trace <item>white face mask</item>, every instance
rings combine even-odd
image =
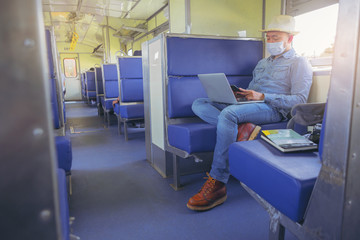
[[[284,42],[281,41],[279,42],[270,43],[266,42],[266,46],[267,50],[270,54],[274,56],[282,54],[285,50]]]

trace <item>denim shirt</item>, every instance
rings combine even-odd
[[[301,103],[306,103],[312,82],[312,69],[310,64],[307,59],[296,54],[296,52],[291,47],[291,49],[276,59],[272,56],[260,60],[253,72],[253,78],[249,85],[248,89],[263,93],[265,97],[264,102],[275,108],[286,118],[294,105]]]

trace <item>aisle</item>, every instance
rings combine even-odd
[[[251,198],[238,182],[231,178],[228,185],[228,200],[222,205],[210,211],[204,212],[194,212],[186,209],[186,202],[191,195],[197,192],[203,183],[205,174],[195,174],[181,178],[187,187],[176,193],[169,185],[173,179],[163,179],[150,165],[146,159],[144,136],[144,131],[139,131],[127,142],[117,134],[116,120],[114,117],[110,128],[104,128],[102,118],[98,117],[96,108],[82,103],[72,103],[66,105],[67,113],[67,127],[71,126],[80,133],[68,133],[71,137],[73,148],[73,194],[70,199],[70,215],[76,218],[75,222],[72,227],[73,233],[79,236],[84,240],[115,240],[124,239],[128,240],[157,239],[205,239],[209,240],[216,239],[267,239],[269,218],[265,210]],[[295,239],[289,235],[287,239]]]

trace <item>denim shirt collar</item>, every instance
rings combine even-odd
[[[287,59],[293,58],[296,54],[294,49],[292,47],[291,49],[280,56],[281,57],[283,57]],[[271,56],[267,59],[271,60],[274,60],[274,56]]]

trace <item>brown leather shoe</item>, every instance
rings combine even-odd
[[[237,141],[247,141],[254,140],[257,136],[259,133],[261,129],[261,127],[251,123],[243,123],[238,125],[238,130]]]
[[[227,196],[226,192],[226,188],[225,184],[213,178],[207,173],[208,177],[207,181],[204,184],[199,192],[189,199],[188,204],[187,202],[187,207],[192,210],[201,211],[207,210],[213,208],[218,205],[222,204],[226,200]]]

